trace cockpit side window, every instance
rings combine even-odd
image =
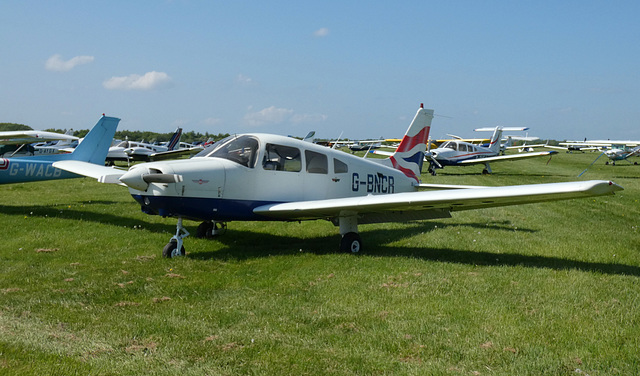
[[[305,151],[306,167],[306,171],[309,173],[324,174],[328,174],[328,160],[326,155],[312,151],[307,150]]]
[[[333,159],[334,163],[334,173],[338,174],[339,173],[348,173],[348,165],[345,163],[335,158]]]
[[[198,157],[213,157],[225,159],[238,163],[246,167],[252,168],[254,167],[259,145],[258,140],[250,136],[231,136],[215,144],[212,148],[208,148],[197,154]]]
[[[295,172],[301,171],[301,154],[299,149],[287,146],[275,144],[267,144],[265,148],[265,154],[263,160],[263,168],[266,170],[273,170]]]

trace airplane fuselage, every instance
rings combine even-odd
[[[466,160],[490,157],[498,155],[498,153],[487,148],[467,143],[453,141],[449,141],[438,148],[430,151],[434,157],[441,165],[445,166],[450,165],[448,166],[456,165]]]
[[[73,178],[79,177],[78,175],[55,168],[51,165],[52,161],[51,157],[56,157],[53,155],[46,160],[41,160],[36,157],[14,158],[0,158],[0,184],[4,184],[20,182],[30,182],[44,180],[49,180]]]
[[[140,174],[140,169],[146,169],[152,173],[181,175],[182,181],[170,184],[157,183],[143,184],[138,188],[130,188],[131,195],[142,205],[143,212],[165,216],[180,216],[193,219],[222,221],[241,220],[262,220],[271,219],[254,214],[253,208],[267,204],[399,193],[415,191],[414,181],[400,171],[368,159],[359,158],[340,151],[286,137],[271,135],[241,135],[224,142],[234,144],[226,148],[220,145],[207,149],[192,159],[145,163],[133,167],[129,172],[133,175]]]

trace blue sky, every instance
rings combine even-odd
[[[475,138],[474,128],[500,125],[530,127],[530,135],[558,139],[640,139],[640,46],[639,1],[405,1],[397,2],[315,1],[67,1],[61,2],[4,0],[0,4],[0,122],[24,123],[36,128],[90,128],[102,113],[121,118],[120,129],[172,132],[178,125],[187,130],[215,133],[260,132],[302,136],[313,129],[320,138],[356,138],[401,137],[421,102],[436,112],[431,135],[439,138],[448,133]]]

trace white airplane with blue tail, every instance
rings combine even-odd
[[[354,253],[362,250],[362,241],[357,229],[360,224],[419,220],[451,217],[451,212],[465,210],[612,194],[623,188],[610,181],[589,181],[498,187],[479,187],[421,184],[419,179],[434,111],[420,107],[395,153],[387,159],[364,159],[336,150],[288,137],[268,134],[248,134],[234,135],[213,145],[191,159],[153,162],[134,165],[127,172],[107,167],[96,168],[83,162],[63,161],[55,163],[55,167],[96,178],[101,182],[125,185],[145,213],[177,218],[176,233],[162,251],[164,257],[184,256],[183,239],[190,234],[183,225],[183,219],[201,221],[196,235],[209,237],[220,234],[228,221],[295,221],[325,219],[337,226],[341,235],[340,250]]]
[[[54,162],[65,161],[80,161],[89,165],[103,167],[106,155],[110,146],[120,119],[103,116],[71,153],[38,155],[8,158],[0,158],[0,184],[27,182],[83,177],[51,166]],[[23,135],[13,136],[6,134],[0,142],[14,143],[18,142],[34,142]],[[42,140],[43,136],[35,138]]]

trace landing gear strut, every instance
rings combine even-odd
[[[187,237],[190,233],[183,227],[182,222],[182,217],[178,217],[178,220],[176,228],[176,234],[171,238],[169,242],[164,248],[162,253],[163,257],[167,258],[171,258],[185,255],[185,249],[183,245],[183,238]]]
[[[485,162],[485,167],[482,172],[483,175],[487,175],[492,173],[491,167],[490,166],[488,162],[486,164]]]

